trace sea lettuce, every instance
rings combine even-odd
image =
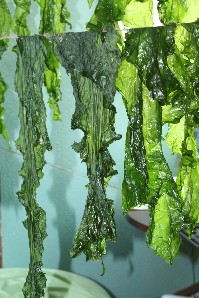
[[[141,1],[135,0],[99,0],[94,13],[87,26],[88,29],[101,29],[109,27],[113,27],[118,29],[118,21],[122,21],[124,26],[131,27],[135,27],[152,26],[153,22],[152,9],[153,5],[152,4],[152,0]]]
[[[191,232],[199,219],[199,202],[197,198],[199,189],[198,181],[199,177],[199,168],[198,149],[194,134],[194,128],[199,127],[199,80],[198,76],[199,68],[198,64],[199,58],[197,54],[199,47],[198,41],[199,37],[198,31],[199,27],[199,22],[188,24],[184,24],[181,26],[177,26],[175,34],[176,45],[173,55],[169,57],[168,61],[170,68],[179,82],[184,93],[184,98],[180,105],[182,115],[178,122],[169,125],[169,130],[167,136],[167,142],[173,152],[182,155],[177,178],[177,187],[183,203],[183,208],[185,219],[185,223]]]
[[[51,0],[47,1],[43,0],[36,0],[40,7],[40,23],[39,32],[41,35],[46,34],[51,34],[64,33],[68,24],[71,28],[71,24],[67,21],[70,17],[70,14],[66,6],[66,0]],[[54,120],[61,120],[61,113],[58,105],[61,98],[60,86],[60,82],[59,63],[51,50],[48,39],[45,39],[46,52],[47,52],[46,58],[46,62],[47,68],[45,72],[45,85],[48,93],[50,97],[48,102],[50,107],[53,109],[53,116]]]
[[[147,172],[145,156],[146,153],[144,145],[143,130],[143,120],[142,111],[143,107],[142,88],[142,83],[138,75],[138,72],[135,66],[128,62],[124,59],[118,73],[118,77],[116,83],[118,91],[122,94],[124,103],[126,108],[127,115],[129,120],[126,136],[125,154],[124,169],[124,178],[122,186],[122,206],[124,214],[128,211],[133,209],[135,206],[139,206],[147,203],[148,189],[148,172]]]
[[[23,179],[21,189],[18,193],[18,198],[25,208],[27,216],[27,219],[23,222],[28,231],[30,254],[29,272],[23,289],[24,297],[40,297],[44,296],[44,289],[46,282],[45,275],[41,269],[42,264],[43,242],[46,236],[46,216],[45,212],[38,204],[36,200],[36,190],[40,184],[40,180],[43,176],[42,170],[45,163],[44,158],[45,151],[51,149],[51,147],[46,128],[46,113],[45,106],[42,95],[42,87],[44,80],[44,68],[45,64],[44,53],[45,53],[43,41],[38,35],[31,37],[21,37],[17,39],[17,64],[15,81],[16,89],[19,95],[20,107],[19,115],[20,123],[20,134],[16,144],[24,159],[20,174]]]
[[[10,31],[11,21],[11,16],[7,4],[5,0],[0,0],[0,36],[6,36],[8,35]],[[0,134],[2,134],[5,139],[8,140],[8,134],[4,121],[4,116],[3,116],[5,111],[3,106],[4,100],[4,95],[7,89],[7,85],[4,80],[0,72]],[[0,61],[2,58],[2,54],[6,51],[8,44],[8,39],[4,38],[5,39],[0,39]]]
[[[60,36],[54,37],[55,54],[59,56],[62,64],[70,74],[76,101],[76,107],[75,112],[72,118],[72,129],[80,129],[85,133],[80,143],[74,143],[73,147],[76,152],[79,152],[82,159],[87,165],[87,173],[89,180],[88,187],[88,196],[81,224],[76,235],[74,244],[71,251],[71,256],[76,257],[83,252],[88,260],[100,259],[106,252],[106,240],[116,241],[116,230],[114,216],[113,201],[107,198],[105,189],[109,180],[116,172],[113,167],[115,164],[108,150],[108,146],[114,141],[121,137],[115,133],[114,123],[115,117],[115,107],[112,105],[116,89],[115,82],[120,61],[120,54],[117,46],[118,36],[116,32],[109,32],[104,34],[93,31],[73,34],[69,33]]]
[[[178,193],[176,184],[173,179],[172,174],[166,161],[162,151],[161,139],[162,137],[162,120],[161,118],[162,114],[161,107],[159,102],[151,98],[148,89],[143,84],[143,127],[144,141],[146,152],[146,161],[149,178],[149,185],[148,185],[150,192],[148,200],[149,204],[150,218],[150,223],[147,235],[149,246],[154,250],[156,254],[164,258],[167,263],[171,264],[174,258],[178,253],[181,242],[179,234],[184,219],[182,211],[182,203]]]
[[[124,54],[127,58],[128,61],[135,65],[138,70],[139,76],[149,90],[151,95],[153,99],[159,101],[161,105],[172,103],[176,105],[180,101],[184,94],[181,89],[178,81],[173,74],[169,68],[167,61],[169,55],[173,54],[174,50],[174,31],[175,27],[173,24],[165,27],[146,28],[132,29],[126,34],[126,38]]]
[[[139,130],[143,140],[145,153],[142,158],[146,164],[146,171],[149,177],[148,185],[149,193],[145,193],[143,198],[141,193],[137,201],[143,203],[149,203],[150,219],[150,224],[147,235],[148,243],[150,247],[154,250],[156,254],[162,257],[170,264],[178,252],[181,242],[179,232],[183,224],[182,203],[178,193],[176,184],[162,151],[162,106],[168,105],[174,107],[182,100],[184,93],[180,84],[170,69],[167,62],[169,55],[172,55],[174,51],[174,26],[172,25],[166,27],[134,29],[126,34],[126,38],[124,56],[128,62],[134,65],[137,69],[137,85],[133,85],[137,88],[135,99],[142,98],[139,103],[140,107],[139,113],[142,120],[142,130]],[[132,164],[131,174],[135,171],[135,165]],[[131,142],[136,142],[135,137]]]
[[[14,2],[16,6],[15,13],[13,18],[13,22],[12,29],[17,35],[22,36],[30,35],[30,31],[28,27],[27,20],[27,16],[28,16],[30,12],[31,0],[14,0]]]
[[[196,21],[199,17],[199,2],[196,0],[159,0],[158,2],[158,6],[159,14],[161,22],[165,24],[172,23],[188,23]]]

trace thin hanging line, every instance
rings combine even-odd
[[[121,29],[115,29],[112,31],[119,32],[126,32],[126,33],[131,30],[146,28],[151,28],[164,27],[168,25],[162,25],[164,26],[144,27],[129,28]],[[49,37],[57,36],[62,35],[68,33],[70,33],[70,31],[62,33],[49,33],[39,34],[35,34],[35,35],[48,38]],[[31,37],[28,35],[24,36],[12,35],[6,35],[4,36],[0,36],[0,40],[7,39],[16,39],[22,37]],[[98,32],[105,33],[109,31],[105,29],[104,29],[100,30],[102,31],[97,30],[94,32]],[[180,23],[175,23],[176,27],[177,26],[183,25]],[[90,31],[83,31],[86,32],[92,32]],[[75,33],[77,32],[72,32]],[[32,36],[34,36],[33,34]]]
[[[35,34],[35,35],[48,38],[49,37],[57,36],[62,35],[68,33],[70,33],[70,31],[62,33],[53,33],[55,34],[51,33],[37,34]],[[28,35],[24,36],[12,35],[6,35],[8,36],[4,35],[6,36],[0,36],[0,40],[7,39],[16,39],[22,37],[31,37]],[[122,31],[126,32],[134,28],[129,28],[127,29],[123,29],[113,30],[116,32],[122,32]],[[104,33],[109,31],[105,30],[101,30],[100,32]],[[92,32],[90,31],[84,31],[87,32]],[[74,33],[76,33],[75,31]],[[97,33],[97,30],[96,31]]]

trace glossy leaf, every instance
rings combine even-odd
[[[196,21],[199,17],[199,2],[196,0],[159,0],[158,2],[158,6],[159,14],[161,22],[165,24],[172,23],[190,23]]]
[[[108,27],[113,27],[118,28],[118,21],[122,21],[124,26],[130,27],[134,27],[153,26],[152,6],[152,0],[141,1],[133,0],[99,0],[98,4],[96,7],[94,14],[91,19],[87,25],[87,29],[100,29]]]
[[[150,223],[147,236],[148,236],[148,245],[154,250],[156,254],[165,259],[167,263],[171,264],[174,257],[178,254],[181,241],[179,234],[181,228],[183,224],[183,217],[181,200],[178,194],[176,185],[173,179],[172,174],[166,161],[162,151],[161,139],[162,135],[161,107],[159,103],[151,98],[146,87],[143,86],[143,127],[144,141],[146,152],[146,161],[149,178],[149,185],[148,185],[150,192],[148,200],[149,202],[150,218]]]
[[[167,62],[168,56],[174,52],[174,32],[175,26],[173,25],[169,25],[171,26],[150,28],[133,29],[129,31],[126,35],[125,50],[125,55],[128,61],[135,65],[137,67],[139,76],[149,90],[151,95],[153,99],[159,101],[161,105],[167,104],[171,102],[176,105],[180,101],[183,96],[183,93],[180,87],[179,83],[169,68]]]
[[[146,167],[145,152],[143,133],[143,123],[142,110],[143,106],[142,91],[142,84],[137,73],[135,66],[125,60],[124,60],[119,70],[117,81],[117,87],[118,91],[122,94],[124,103],[126,108],[127,114],[129,121],[127,129],[126,138],[125,152],[124,171],[124,178],[122,186],[122,204],[123,212],[127,214],[127,211],[132,210],[135,206],[139,206],[147,203],[148,187],[148,175]]]

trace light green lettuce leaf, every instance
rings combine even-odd
[[[199,17],[199,4],[198,0],[159,0],[158,7],[160,17],[161,21],[165,24],[172,23],[188,23],[196,21]]]
[[[56,34],[60,33],[64,33],[68,24],[71,28],[71,25],[68,20],[70,18],[70,14],[67,9],[66,4],[67,0],[36,0],[40,7],[40,22],[39,33],[43,35],[45,33]],[[46,52],[47,50],[46,63],[47,69],[45,72],[45,84],[48,93],[50,97],[48,101],[49,105],[53,111],[53,116],[54,120],[61,120],[61,113],[59,107],[59,102],[61,99],[60,84],[60,80],[59,63],[54,55],[51,50],[48,39],[45,40]]]
[[[14,0],[14,2],[16,6],[15,13],[13,18],[13,22],[12,29],[17,35],[22,36],[30,35],[30,31],[27,24],[27,16],[28,16],[30,12],[31,0]]]
[[[172,174],[166,161],[162,151],[161,139],[162,135],[161,107],[158,101],[155,101],[150,97],[148,89],[143,85],[143,127],[144,141],[146,152],[146,161],[149,178],[149,184],[148,184],[150,192],[148,200],[149,201],[150,223],[147,235],[149,246],[154,250],[156,254],[165,259],[168,264],[172,263],[174,257],[178,254],[181,241],[179,233],[183,223],[182,204],[178,194],[176,185],[173,179]]]
[[[149,27],[153,26],[153,4],[152,0],[140,1],[135,0],[131,0],[131,2],[126,6],[122,20],[123,24],[128,27],[133,28],[145,27]]]
[[[0,36],[6,36],[9,34],[11,25],[11,16],[7,4],[5,0],[0,0]],[[8,140],[8,134],[7,129],[4,122],[4,113],[5,111],[3,106],[4,100],[4,96],[7,89],[7,85],[4,80],[0,72],[0,134],[2,134],[5,140]],[[0,59],[2,59],[2,54],[6,51],[8,44],[9,40],[5,38],[0,40]]]
[[[142,85],[138,75],[138,72],[135,66],[125,60],[124,60],[119,70],[116,85],[118,90],[122,95],[124,103],[126,108],[128,119],[129,120],[127,129],[126,138],[125,152],[124,171],[124,178],[122,186],[122,206],[124,214],[131,210],[136,206],[139,206],[147,203],[148,187],[148,175],[146,167],[145,152],[144,141],[142,129],[142,109],[143,105],[142,100]]]

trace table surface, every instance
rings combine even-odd
[[[144,210],[134,209],[136,210],[132,210],[127,213],[127,218],[130,223],[135,226],[139,229],[145,232],[147,231],[149,224],[149,212],[148,210]]]

